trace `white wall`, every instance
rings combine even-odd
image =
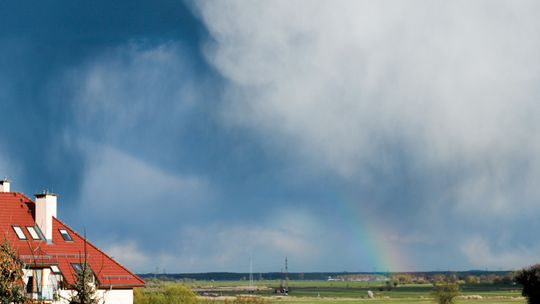
[[[107,290],[99,289],[96,294],[98,298],[103,299],[103,304],[133,304],[133,289],[119,289]],[[54,303],[55,304],[68,304],[68,300],[73,294],[73,292],[68,290],[60,290],[60,296],[62,300]]]
[[[112,290],[100,290],[98,291],[99,297],[104,299],[104,304],[132,304],[133,302],[133,290],[131,289],[116,289]]]

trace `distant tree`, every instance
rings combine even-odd
[[[478,276],[472,275],[467,275],[465,278],[465,282],[468,284],[476,284],[480,283],[480,278]]]
[[[460,295],[459,285],[457,281],[452,279],[445,278],[444,280],[440,280],[433,283],[434,287],[433,294],[438,304],[452,304],[456,302],[456,297]]]
[[[501,277],[501,283],[506,284],[512,284],[515,280],[515,273],[509,272],[511,273],[507,273]]]
[[[23,269],[24,265],[17,255],[13,248],[10,245],[5,237],[0,247],[0,303],[4,304],[14,303],[18,304],[27,302],[24,295],[23,282]]]
[[[392,284],[395,286],[400,285],[408,284],[412,283],[413,279],[411,275],[409,274],[404,273],[402,274],[398,274],[391,277]]]
[[[528,268],[523,269],[515,275],[515,280],[523,286],[522,295],[526,297],[529,304],[535,304],[540,303],[540,264],[536,264]]]
[[[443,282],[447,280],[446,276],[445,276],[442,274],[436,274],[432,276],[430,280],[433,284],[440,282]]]

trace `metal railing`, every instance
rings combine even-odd
[[[105,279],[131,279],[135,277],[132,275],[103,275],[102,277]]]
[[[45,259],[64,258],[85,258],[87,259],[91,256],[88,254],[68,254],[58,253],[58,254],[38,255],[20,255],[21,260],[22,259]]]
[[[52,301],[56,299],[55,298],[56,293],[59,289],[59,288],[58,284],[50,284],[44,286],[39,290],[31,292],[25,292],[25,296],[30,299],[37,300],[48,300]]]

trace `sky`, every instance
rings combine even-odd
[[[10,178],[13,190],[30,195],[47,190],[58,194],[58,217],[135,272],[248,272],[251,259],[254,272],[280,271],[287,255],[290,271],[397,271],[515,269],[537,262],[540,254],[540,123],[540,4],[536,1],[519,0],[303,1],[224,1],[138,0],[75,2],[69,0],[32,2],[7,0],[0,3],[0,176]]]

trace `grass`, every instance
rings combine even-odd
[[[434,299],[377,299],[367,300],[369,299],[361,300],[357,299],[337,298],[324,298],[320,299],[308,298],[290,298],[292,299],[278,300],[272,300],[271,303],[294,304],[335,304],[358,303],[374,303],[397,304],[429,303],[434,303]],[[486,300],[458,300],[457,303],[464,304],[489,304],[487,303],[507,304],[526,303],[526,300],[514,300],[492,299]]]
[[[289,281],[289,287],[291,291],[290,296],[278,296],[273,293],[273,288],[279,287],[280,281],[256,281],[256,286],[262,289],[252,293],[245,290],[226,290],[230,288],[249,285],[247,281],[192,281],[183,283],[189,287],[198,290],[204,289],[213,290],[215,294],[226,296],[234,296],[244,294],[254,294],[268,299],[270,303],[285,304],[305,304],[309,303],[318,304],[371,303],[399,304],[418,303],[434,303],[431,293],[433,288],[430,284],[410,285],[399,286],[389,291],[378,290],[383,286],[383,282],[358,282],[336,281]],[[460,286],[462,296],[468,296],[477,295],[483,297],[479,299],[471,299],[459,298],[457,304],[489,304],[493,303],[504,304],[525,304],[526,302],[521,296],[521,287],[508,284],[464,284]],[[368,289],[374,293],[376,299],[367,299]],[[212,300],[208,303],[220,303],[221,301]]]

